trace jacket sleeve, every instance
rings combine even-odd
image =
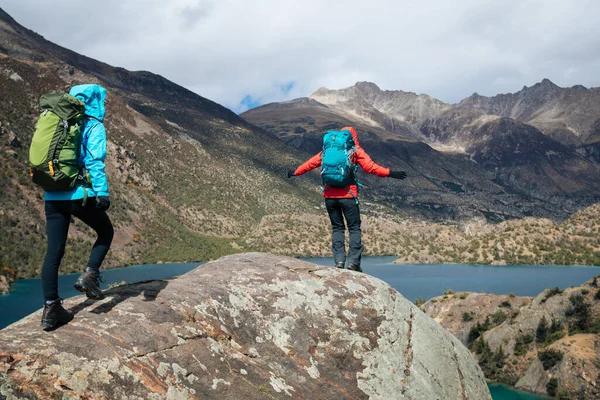
[[[86,148],[82,149],[85,153],[84,162],[85,167],[90,176],[93,189],[97,196],[108,196],[109,192],[108,183],[105,172],[106,144],[106,133],[104,125],[100,121],[91,126],[87,133],[87,142],[84,136],[84,144]]]
[[[380,177],[388,177],[390,173],[390,169],[381,166],[375,163],[365,151],[361,147],[357,147],[356,156],[356,161],[362,168],[367,173],[376,175]]]
[[[294,173],[294,175],[298,176],[310,171],[322,165],[322,153],[320,152],[314,156],[304,163],[298,167]]]

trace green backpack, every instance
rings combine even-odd
[[[78,181],[84,181],[79,163],[79,158],[81,149],[82,129],[85,119],[85,104],[77,98],[66,93],[46,94],[41,96],[39,106],[40,113],[32,140],[29,153],[30,165],[30,174],[33,182],[39,185],[46,191],[61,191],[73,189]]]

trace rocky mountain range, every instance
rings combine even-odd
[[[525,86],[522,90],[513,94],[501,94],[491,97],[480,96],[476,93],[458,103],[458,108],[477,110],[487,114],[511,118],[534,126],[557,141],[567,145],[579,145],[597,142],[600,137],[598,130],[600,123],[600,88],[587,88],[581,85],[577,85],[570,88],[562,88],[554,84],[548,79],[544,79],[540,82],[530,87]]]
[[[598,123],[591,124],[589,134],[580,133],[586,144],[578,147],[555,140],[556,136],[518,119],[490,114],[468,104],[450,105],[428,96],[399,91],[383,91],[371,82],[336,91],[321,88],[311,97],[262,106],[240,115],[146,70],[134,72],[109,65],[61,47],[20,25],[0,8],[0,216],[0,284],[18,277],[37,276],[45,250],[42,192],[28,180],[28,147],[37,116],[37,103],[42,93],[64,91],[78,83],[98,83],[108,88],[107,112],[108,151],[107,168],[113,204],[110,213],[116,228],[115,240],[106,262],[106,267],[162,261],[208,260],[227,253],[258,249],[297,255],[325,255],[329,252],[327,223],[321,199],[318,172],[289,180],[284,173],[320,150],[323,130],[349,125],[357,127],[363,146],[379,164],[408,171],[405,182],[358,175],[365,187],[361,193],[366,225],[367,254],[392,254],[410,258],[417,253],[404,253],[406,238],[415,239],[413,226],[419,226],[420,237],[432,239],[446,224],[481,219],[494,223],[528,216],[564,220],[581,208],[599,200],[600,175],[596,164],[594,134]],[[82,224],[74,220],[61,272],[78,271],[83,265],[94,235]],[[456,247],[457,258],[464,252]]]
[[[407,170],[410,178],[396,193],[402,195],[392,200],[400,207],[414,213],[427,214],[423,209],[436,209],[435,214],[453,218],[482,215],[490,219],[503,219],[533,215],[558,219],[563,218],[575,208],[597,201],[600,175],[592,144],[600,106],[597,89],[574,88],[562,89],[546,80],[512,97],[528,99],[518,103],[524,110],[519,113],[501,113],[502,106],[485,108],[471,98],[456,105],[447,104],[428,96],[408,92],[382,90],[374,83],[360,82],[351,87],[339,90],[319,89],[311,97],[257,107],[242,114],[245,119],[277,135],[289,144],[304,151],[317,152],[320,148],[320,137],[323,131],[349,124],[357,127],[361,136],[361,143],[373,158],[384,164]],[[580,146],[573,146],[573,140],[559,140],[557,114],[579,129],[572,135]],[[594,103],[580,110],[576,104]],[[570,104],[567,99],[581,95]],[[496,97],[484,104],[494,104]]]

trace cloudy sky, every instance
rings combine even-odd
[[[600,87],[600,0],[419,0],[338,0],[254,0],[106,0],[99,2],[60,0],[48,7],[38,0],[2,0],[1,7],[20,23],[58,44],[110,64],[133,70],[152,71],[238,112],[257,105],[309,95],[322,86],[337,89],[353,85],[356,81],[371,81],[388,90],[398,89],[428,94],[452,104],[475,92],[485,95],[517,91],[546,77],[562,87],[580,84],[589,87]]]

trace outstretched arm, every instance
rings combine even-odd
[[[322,165],[322,152],[320,152],[314,156],[304,163],[297,168],[293,173],[294,176],[298,176],[310,171]]]
[[[390,176],[390,169],[381,166],[375,163],[370,157],[362,148],[358,147],[356,153],[356,161],[362,168],[367,173],[376,175],[380,177],[386,177]]]

